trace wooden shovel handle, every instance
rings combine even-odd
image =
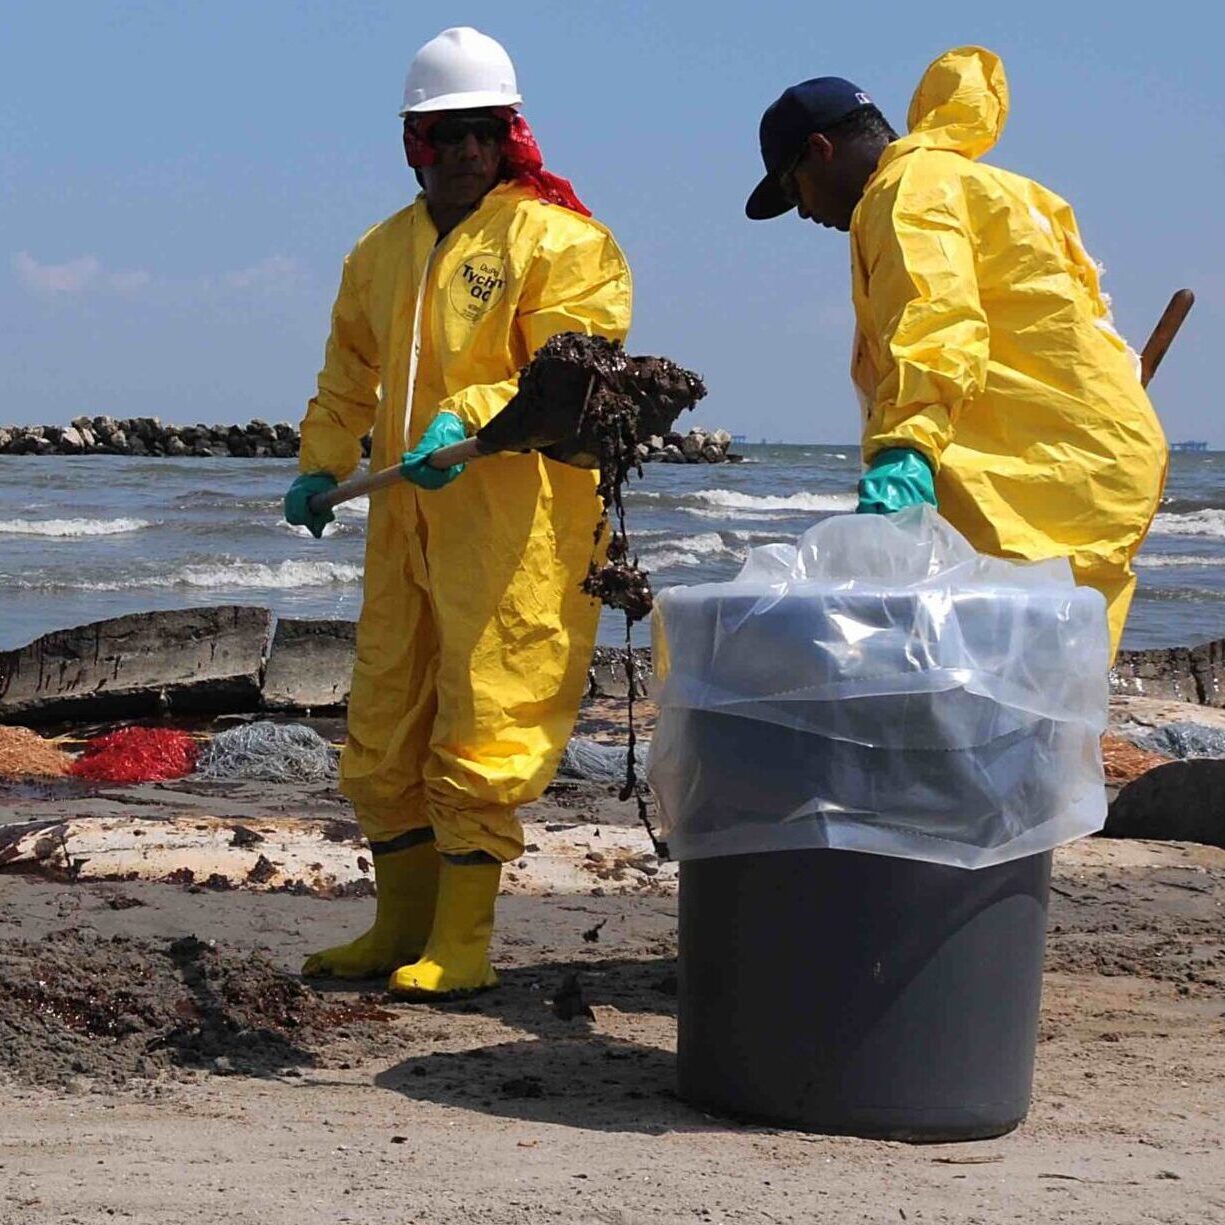
[[[1184,288],[1174,293],[1141,353],[1141,381],[1143,386],[1147,387],[1194,303],[1195,299],[1192,290]]]
[[[316,494],[310,499],[309,506],[313,513],[318,514],[337,505],[386,487],[394,485],[404,479],[398,465],[354,478],[325,493]],[[432,468],[441,469],[482,457],[485,453],[479,450],[478,441],[474,436],[459,442],[436,450],[429,455],[428,462]]]
[[[342,503],[392,485],[403,479],[398,466],[354,478],[325,493],[316,494],[309,501],[310,510],[317,514]],[[440,470],[459,464],[464,464],[497,452],[484,449],[476,435],[435,450],[428,457],[428,464],[433,468]],[[585,413],[596,383],[594,373],[589,379],[579,415],[580,422]]]

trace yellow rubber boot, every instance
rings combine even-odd
[[[422,955],[433,924],[441,859],[431,838],[407,849],[372,856],[378,901],[373,927],[352,942],[315,953],[306,959],[302,971],[303,976],[356,979],[380,976]]]
[[[457,863],[444,858],[441,866],[437,906],[432,929],[424,951],[415,963],[403,965],[391,975],[388,989],[391,993],[417,998],[436,998],[481,990],[496,985],[497,979],[488,958],[502,864],[495,862]]]

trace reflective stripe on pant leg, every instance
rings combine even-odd
[[[383,841],[368,840],[371,853],[374,857],[406,850],[425,843],[434,841],[434,834],[432,829],[429,825],[408,830]]]
[[[382,848],[375,853],[386,853],[390,850],[405,848],[389,845],[404,837],[410,837],[409,846],[434,836],[427,812],[424,788],[418,787],[404,797],[402,801],[388,807],[373,806],[361,803],[354,803],[355,816],[364,836],[374,850],[376,846]]]

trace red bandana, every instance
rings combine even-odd
[[[569,181],[544,169],[542,154],[527,122],[521,114],[508,107],[491,108],[491,114],[508,122],[509,134],[504,151],[504,165],[507,177],[530,188],[537,197],[547,202],[565,207],[585,216],[591,216],[590,211],[578,197]],[[445,112],[431,112],[419,117],[405,128],[409,162],[414,168],[431,165],[436,161],[436,151],[428,140],[429,130]]]

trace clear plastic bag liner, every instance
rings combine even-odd
[[[1067,559],[1028,564],[983,556],[928,506],[889,516],[837,515],[808,530],[795,546],[771,545],[753,550],[735,581],[666,590],[656,598],[654,626],[659,712],[648,773],[671,854],[679,860],[787,849],[844,848],[972,868],[1038,853],[1100,829],[1107,813],[1099,741],[1107,720],[1109,641],[1103,596],[1075,585]]]

